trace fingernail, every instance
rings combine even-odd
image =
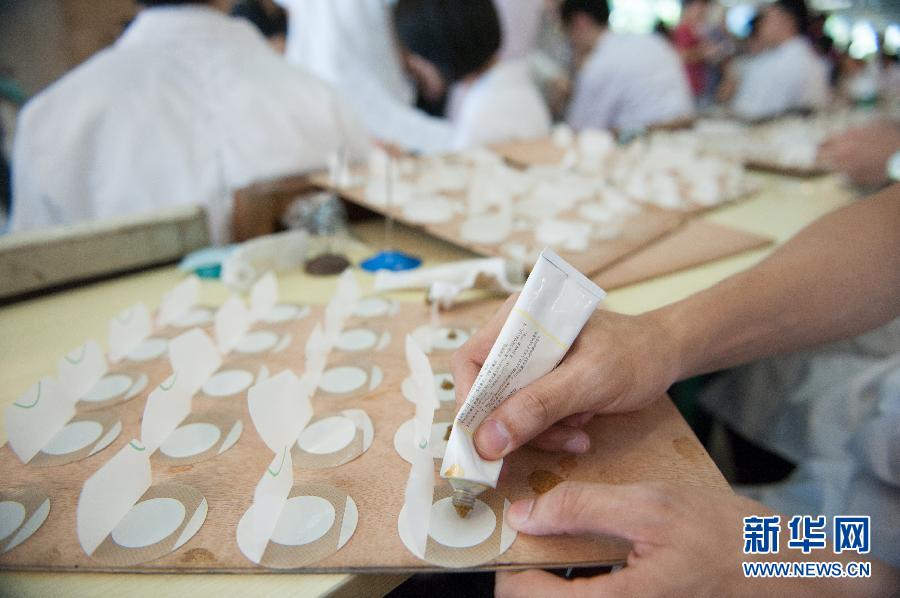
[[[525,500],[520,500],[513,503],[508,510],[506,516],[508,521],[512,526],[517,528],[527,523],[534,505],[534,499],[527,499]]]
[[[498,458],[504,456],[511,439],[508,431],[505,425],[501,422],[497,420],[489,419],[480,426],[476,434],[475,441],[480,452],[489,457],[493,457]]]
[[[589,448],[589,440],[587,436],[581,433],[577,433],[563,443],[563,449],[567,452],[581,454],[586,452]]]

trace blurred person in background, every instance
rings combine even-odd
[[[829,100],[829,91],[827,67],[817,55],[806,36],[809,19],[808,9],[804,0],[777,0],[774,4],[762,6],[758,28],[759,43],[765,48],[743,70],[731,103],[731,110],[738,116],[747,120],[756,120],[773,117],[793,110],[811,110],[824,108]]]
[[[760,16],[756,14],[748,23],[748,36],[741,42],[740,51],[726,62],[723,67],[723,78],[716,91],[716,101],[722,103],[730,103],[734,96],[747,67],[752,61],[763,49],[759,33]]]
[[[353,109],[371,136],[409,151],[435,153],[447,151],[452,140],[452,128],[445,120],[433,117],[415,108],[416,88],[407,76],[391,18],[391,8],[386,0],[276,0],[288,10],[288,36],[286,46],[286,58],[292,63],[307,69],[333,86]],[[420,70],[413,74],[437,86],[443,83],[430,74]],[[444,90],[439,88],[434,93],[436,98]]]
[[[363,158],[369,141],[331,88],[314,76],[285,62],[249,22],[223,14],[227,3],[174,0],[142,0],[145,7],[114,45],[100,52],[29,101],[21,113],[14,143],[12,228],[13,232],[145,213],[172,206],[201,205],[205,210],[214,244],[230,240],[233,190],[258,181],[325,168],[328,156],[343,147],[352,158]]]
[[[573,92],[566,116],[567,123],[578,131],[586,128],[630,130],[691,119],[694,115],[693,98],[685,70],[677,53],[664,39],[655,34],[643,35],[614,33],[608,28],[609,8],[605,0],[564,0],[561,6],[561,16],[571,43],[576,74]]]
[[[283,8],[277,5],[274,0],[238,0],[231,9],[231,15],[245,18],[255,25],[268,40],[271,45],[280,53],[284,53],[287,30],[287,15]]]
[[[453,132],[451,149],[458,150],[519,139],[537,138],[549,134],[551,122],[549,112],[524,60],[500,60],[502,36],[499,18],[491,0],[471,0],[461,3],[450,0],[397,0],[394,12],[395,25],[405,51],[441,70],[448,84],[457,86],[461,98],[450,116]]]
[[[671,33],[671,40],[682,59],[684,63],[693,94],[697,98],[703,95],[706,89],[707,70],[706,65],[711,49],[704,39],[704,33],[710,2],[709,0],[683,0],[681,18],[678,24]]]

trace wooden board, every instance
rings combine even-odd
[[[527,168],[532,166],[555,165],[562,161],[565,154],[565,148],[558,146],[549,138],[514,141],[491,146],[491,150],[505,159],[509,164],[521,168]]]
[[[663,210],[650,206],[643,206],[642,210],[626,222],[620,237],[610,240],[591,239],[587,249],[581,252],[574,252],[556,249],[560,255],[579,270],[590,275],[628,256],[683,225],[687,216],[681,213]],[[451,221],[439,224],[420,224],[406,219],[401,208],[390,208],[367,201],[363,186],[334,190],[346,200],[381,214],[389,215],[398,221],[480,255],[490,257],[495,256],[506,257],[502,252],[503,244],[489,245],[474,243],[463,239],[459,231],[464,219],[458,215]],[[541,247],[535,247],[534,233],[530,230],[513,230],[505,242],[520,243],[540,251]],[[331,187],[327,175],[318,175],[311,178],[313,183],[325,189]],[[573,211],[558,214],[561,219],[578,220],[577,214]]]
[[[680,229],[650,245],[628,258],[593,276],[593,280],[606,290],[611,290],[694,267],[713,261],[748,251],[768,246],[775,241],[771,238],[696,218]]]
[[[236,524],[252,501],[254,486],[273,457],[252,426],[244,395],[227,399],[194,398],[193,412],[216,407],[242,418],[244,434],[233,448],[211,460],[186,466],[164,466],[153,461],[153,483],[175,481],[196,487],[210,503],[206,521],[194,538],[174,553],[142,565],[118,568],[100,565],[82,552],[75,533],[76,505],[83,482],[130,439],[139,435],[140,418],[148,391],[115,409],[125,424],[122,434],[109,448],[84,461],[54,468],[41,468],[20,464],[7,445],[0,450],[0,478],[3,488],[35,483],[50,495],[52,504],[48,519],[33,537],[0,558],[0,568],[63,571],[213,572],[266,572],[246,559],[238,549],[235,538]],[[401,544],[396,526],[409,467],[393,450],[393,435],[399,425],[413,415],[413,405],[402,397],[399,384],[408,373],[402,348],[404,335],[429,319],[429,309],[421,304],[403,304],[399,314],[383,322],[393,337],[389,348],[372,356],[351,358],[348,363],[372,362],[382,367],[386,378],[376,390],[353,399],[313,397],[316,412],[360,407],[368,412],[376,428],[372,448],[354,461],[333,469],[306,471],[294,468],[295,483],[329,483],[350,493],[359,508],[359,526],[343,549],[314,565],[296,571],[321,572],[423,571],[435,568],[411,555]],[[498,490],[512,501],[533,495],[528,477],[538,470],[567,479],[616,483],[663,480],[686,486],[731,490],[668,398],[663,398],[641,412],[595,419],[588,427],[593,443],[591,453],[575,458],[524,448],[508,459],[508,472]],[[615,538],[519,537],[510,549],[484,568],[622,563],[630,549],[626,543]],[[323,311],[314,307],[310,316],[279,329],[294,336],[289,350],[263,358],[227,358],[222,368],[239,363],[251,369],[264,362],[273,374],[289,366],[299,373],[306,336]],[[478,326],[496,310],[499,301],[463,305],[444,315],[442,325]],[[150,377],[150,390],[169,373],[165,358],[144,369]],[[430,356],[435,372],[447,371],[448,352]],[[333,352],[328,363],[333,366],[347,357]]]

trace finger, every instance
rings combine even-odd
[[[564,579],[545,571],[533,570],[518,572],[497,572],[495,584],[495,596],[501,598],[510,598],[563,595],[568,597],[591,596],[617,597],[621,596],[650,595],[632,591],[631,575],[626,575],[627,569],[615,573],[599,575],[590,578]]]
[[[562,419],[559,423],[571,427],[580,428],[587,424],[592,419],[595,414],[592,412],[580,412],[582,413],[577,413]]]
[[[586,453],[590,447],[590,438],[587,433],[579,428],[558,424],[552,426],[532,440],[529,445],[541,450],[553,452],[564,452],[578,454]]]
[[[569,534],[574,535],[590,533],[615,535],[635,542],[659,543],[664,526],[671,513],[665,506],[664,492],[644,485],[619,486],[578,482],[563,482],[548,492],[533,499],[518,501],[507,510],[507,522],[518,531],[534,535]]]
[[[474,335],[455,352],[451,360],[451,370],[454,380],[457,405],[461,406],[464,401],[501,329],[519,294],[514,294],[509,297],[504,304],[491,318],[484,326],[480,327]]]
[[[490,460],[499,459],[533,439],[552,425],[563,418],[583,410],[580,404],[572,399],[577,395],[571,386],[576,382],[569,377],[567,368],[561,366],[512,395],[490,414],[476,431],[474,439],[477,450],[482,457]]]
[[[528,570],[520,572],[507,572],[497,571],[495,581],[495,598],[513,598],[539,596],[570,595],[570,582],[547,572],[538,570]]]

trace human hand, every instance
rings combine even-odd
[[[882,121],[863,127],[849,130],[834,136],[823,143],[819,149],[818,160],[824,165],[848,176],[854,184],[865,187],[876,187],[888,183],[887,162],[894,153],[900,150],[900,128],[895,123]]]
[[[624,412],[640,409],[660,397],[677,378],[680,370],[677,350],[667,327],[652,313],[637,317],[622,315],[607,311],[597,311],[592,316],[557,368],[511,396],[482,422],[475,435],[476,448],[484,459],[499,459],[527,442],[546,450],[562,450],[574,453],[585,453],[591,445],[588,435],[580,429],[594,414]],[[484,327],[454,354],[451,367],[456,386],[457,404],[461,406],[517,298],[514,294]]]
[[[820,579],[786,578],[745,578],[741,562],[778,559],[778,555],[744,555],[743,550],[743,516],[769,515],[773,512],[763,505],[727,492],[649,483],[626,486],[565,482],[543,495],[514,503],[507,512],[506,522],[521,533],[536,535],[568,534],[572,535],[607,534],[625,538],[633,544],[625,568],[607,575],[569,580],[536,570],[513,573],[497,572],[495,594],[498,598],[513,598],[521,596],[704,596],[772,595],[811,596],[888,595],[897,582],[897,572],[879,562],[873,562],[872,578]],[[807,555],[798,552],[783,560],[818,560],[832,562],[846,559],[827,550]]]

